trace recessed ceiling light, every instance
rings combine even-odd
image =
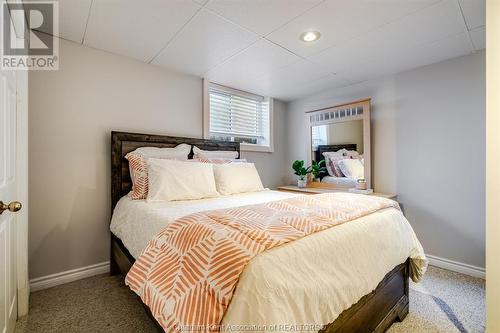
[[[300,39],[305,42],[311,42],[315,41],[319,39],[321,35],[320,32],[316,31],[308,31],[306,32],[305,32],[300,35]]]

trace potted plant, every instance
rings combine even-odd
[[[313,176],[313,181],[315,182],[319,182],[320,180],[320,176],[324,173],[326,172],[325,164],[325,160],[322,160],[318,162],[314,161],[312,162],[311,171],[311,172]]]
[[[306,187],[307,183],[307,175],[312,172],[311,171],[311,167],[306,168],[304,165],[304,161],[302,160],[297,160],[293,162],[292,169],[294,170],[294,174],[298,176],[297,181],[297,186],[300,188]]]

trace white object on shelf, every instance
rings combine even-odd
[[[354,188],[350,188],[348,191],[352,193],[363,194],[371,194],[373,193],[373,189],[370,189],[362,190]]]

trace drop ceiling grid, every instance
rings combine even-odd
[[[222,14],[218,11],[211,9],[210,6],[215,0],[206,0],[203,9],[219,16],[235,25],[243,29],[247,29],[260,36],[261,38],[294,55],[307,61],[307,59],[287,48],[274,42],[266,37],[283,26],[284,26],[298,17],[308,12],[318,6],[322,3],[329,0],[307,0],[312,4],[309,6],[304,8],[302,12],[284,21],[280,24],[270,31],[266,33],[259,33],[259,32],[241,24],[233,19]],[[258,40],[253,43],[251,43],[213,66],[200,75],[201,77],[205,78],[215,69],[219,67],[223,66],[234,57],[236,57],[245,52],[260,41]],[[285,2],[289,2],[289,0],[281,0]],[[202,0],[193,0],[196,1],[204,1]],[[267,0],[264,0],[264,4]]]
[[[403,17],[408,17],[425,8],[440,2],[441,0],[405,1],[400,2],[388,1],[355,1],[329,0],[322,3],[307,13],[298,17],[266,37],[276,43],[306,58],[333,46],[343,43],[367,33]],[[298,37],[302,32],[310,29],[322,32],[322,37],[316,42],[308,44],[302,42]]]
[[[429,5],[402,17],[390,23],[386,23],[377,29],[382,29],[386,26],[390,26],[393,22],[399,22],[408,20],[431,7],[437,8],[438,6],[445,7],[444,12],[446,15],[441,15],[449,22],[444,22],[437,20],[434,21],[434,27],[439,27],[438,32],[435,36],[429,32],[430,39],[413,40],[412,46],[418,54],[418,45],[423,48],[428,47],[428,51],[437,50],[434,46],[436,42],[441,42],[445,45],[450,45],[449,50],[442,49],[436,54],[421,53],[422,61],[413,57],[409,53],[403,54],[400,63],[406,63],[406,66],[396,66],[391,70],[390,65],[387,69],[386,73],[380,71],[377,75],[383,75],[413,68],[419,65],[422,66],[427,64],[462,55],[472,52],[475,49],[470,49],[470,45],[467,39],[459,32],[463,31],[461,24],[463,18],[461,13],[456,11],[457,0],[436,1]],[[361,75],[350,77],[347,74],[347,84],[366,80],[374,77],[368,71],[366,76]],[[380,61],[380,59],[391,62],[393,58],[390,53],[379,56],[379,59],[371,59]],[[368,64],[368,69],[373,66],[376,62],[370,64],[368,57],[363,65]],[[353,52],[347,55],[346,59],[352,63]],[[316,63],[322,63],[315,61],[313,56],[304,57]],[[408,63],[408,59],[413,59],[417,65],[412,65],[412,63]],[[331,72],[339,72],[339,68],[330,68]],[[377,50],[377,45],[374,45],[370,50]],[[418,23],[415,26],[416,31],[420,30]],[[448,29],[440,29],[443,25],[448,27]],[[481,40],[480,36],[476,39]],[[350,67],[356,67],[354,64]],[[355,38],[348,41],[356,40]],[[343,74],[341,70],[339,74]],[[343,44],[338,45],[343,47]]]
[[[274,93],[291,98],[300,94],[296,87],[308,87],[326,88],[339,84],[347,85],[368,79],[373,75],[360,75],[359,70],[366,67],[370,73],[381,72],[373,67],[378,64],[388,72],[407,69],[402,64],[409,66],[431,60],[457,56],[463,53],[462,37],[468,36],[469,50],[484,48],[484,5],[482,0],[427,0],[409,1],[399,7],[394,1],[382,1],[381,6],[365,7],[374,1],[314,0],[301,1],[296,7],[280,9],[286,0],[258,0],[252,1],[192,0],[179,3],[160,0],[149,0],[153,5],[157,5],[158,11],[132,7],[134,2],[130,0],[59,0],[62,12],[60,37],[91,47],[104,50],[202,77],[214,78],[222,84],[234,83],[235,89],[247,87],[264,94]],[[359,26],[340,26],[330,23],[326,29],[320,29],[322,37],[318,43],[306,44],[298,40],[302,27],[313,27],[316,22],[327,22],[347,13],[351,13],[344,22],[365,22]],[[103,5],[109,7],[110,3],[119,3],[120,7],[128,7],[120,19],[112,18],[115,13],[102,15],[100,24],[95,22]],[[455,14],[444,10],[443,21],[432,27],[427,26],[429,18],[422,14],[449,7],[450,3],[455,6]],[[409,38],[397,37],[391,29],[398,31],[398,22],[403,27],[407,24],[412,24],[414,29]],[[407,52],[395,52],[398,43],[410,49],[419,50],[421,60]],[[387,58],[399,54],[403,57],[391,68]],[[436,40],[442,41],[444,45],[449,45],[449,50],[430,46]],[[266,5],[268,10],[262,14],[251,6]],[[165,15],[173,17],[176,24],[165,25]],[[256,54],[255,49],[261,44],[273,45],[261,49],[263,54]],[[455,31],[455,19],[461,19],[461,31]],[[276,57],[267,57],[266,49],[275,49]],[[151,17],[163,15],[163,20],[151,23]],[[207,29],[216,31],[217,37],[203,31]],[[363,51],[363,46],[368,46],[369,52]],[[425,52],[437,50],[435,55]],[[296,92],[288,94],[285,89]],[[245,67],[258,68],[252,71]]]
[[[124,54],[141,61],[148,62],[165,44],[165,40],[171,39],[184,24],[199,10],[200,6],[194,2],[188,1],[177,1],[149,0],[146,7],[143,2],[131,0],[94,0],[86,33],[84,44],[96,48],[119,54]]]
[[[207,9],[217,13],[229,19],[234,23],[250,30],[258,34],[262,37],[265,37],[291,21],[316,7],[327,0],[303,0],[299,1],[281,0],[257,0],[244,2],[242,1],[210,0],[204,5]]]
[[[231,57],[259,40],[259,36],[247,29],[239,26],[219,15],[203,8],[190,23],[185,26],[160,54],[154,59],[153,63],[157,65],[176,68],[193,75],[200,76],[211,68]]]
[[[273,33],[285,27],[289,24],[303,16],[304,14],[309,13],[314,10],[319,11],[319,13],[328,12],[324,7],[327,4],[338,5],[338,1],[328,0],[323,0],[318,2],[313,6],[309,7],[300,14],[285,22],[270,32],[261,36],[277,46],[286,50],[300,58],[311,63],[311,66],[319,65],[315,61],[311,61],[311,56],[321,51],[314,52],[310,55],[304,54],[277,41],[272,38]],[[406,11],[402,17],[410,15],[415,12],[439,2],[443,0],[427,0],[422,2],[427,5],[421,5],[416,9],[410,10],[410,12]],[[202,75],[204,77],[208,77],[214,68],[225,66],[225,64],[232,58],[230,57],[209,70]],[[293,36],[293,37],[303,48],[312,47],[316,44],[305,44],[297,39],[298,34]],[[205,4],[205,8],[210,8],[211,4],[218,0],[210,0]],[[233,57],[237,57],[241,53],[246,52],[251,46],[242,50],[238,53],[233,55]],[[386,22],[390,22],[393,20],[401,19],[401,17],[394,17]],[[226,17],[232,22],[237,25],[240,23],[234,21],[230,18]],[[326,45],[325,48],[328,48],[332,45]],[[337,73],[333,72],[331,74],[335,75]],[[309,27],[315,25],[308,25]],[[375,26],[379,28],[379,25]],[[349,41],[350,39],[345,40]]]
[[[414,48],[438,40],[442,40],[462,32],[461,17],[447,14],[456,11],[454,0],[446,0],[421,10],[411,15],[382,26],[368,33],[327,49],[312,56],[308,59],[328,67],[331,71],[339,73],[355,65],[367,62],[371,59],[378,57],[393,59],[399,49]],[[435,27],[440,27],[435,33]]]
[[[388,21],[390,23],[385,23],[375,29],[379,29],[393,22],[400,21],[408,18],[413,16],[427,8],[435,6],[444,1],[430,1],[425,5],[402,16]],[[310,66],[321,65],[326,65],[317,61],[311,56],[302,56],[298,53],[286,47],[271,39],[268,40],[274,42],[277,46],[282,47],[287,50],[295,54],[306,61],[310,62]],[[219,68],[223,70],[225,67],[227,73],[232,75],[235,73],[230,69],[234,66],[227,66],[225,65],[231,62],[231,57],[223,63],[218,65],[217,65],[215,69]],[[227,84],[232,82],[236,83],[234,79],[232,81],[231,79],[223,80],[219,79],[218,82]],[[213,75],[214,69],[204,74],[204,76],[209,78]],[[343,79],[348,85],[353,81],[343,77],[339,75],[339,79]],[[335,74],[338,70],[327,67],[327,70],[330,69],[330,73]],[[243,53],[243,54],[249,50],[246,49],[239,54],[234,56],[236,58]],[[348,59],[352,60],[352,55],[348,55]],[[357,38],[355,37],[346,41],[348,42]],[[319,5],[313,8],[317,9],[322,6]],[[248,77],[245,79],[256,79],[255,77],[249,78]],[[356,78],[355,82],[360,80],[360,78]],[[265,80],[261,80],[261,82],[266,82]],[[307,81],[303,81],[303,83],[307,83]],[[264,38],[268,39],[269,38],[267,36]],[[273,34],[271,32],[268,36]],[[246,85],[251,86],[250,83]],[[244,85],[241,82],[240,85]],[[322,78],[319,77],[315,79]],[[281,28],[275,29],[277,30]],[[450,0],[455,1],[457,0]],[[328,74],[324,75],[327,76]]]
[[[450,52],[454,56],[459,56],[471,53],[467,38],[464,32],[460,33],[438,40],[410,48],[401,48],[396,53],[391,56],[380,56],[369,58],[367,61],[361,62],[357,65],[343,71],[343,73],[353,81],[358,83],[364,81],[394,74],[445,60],[450,58]]]

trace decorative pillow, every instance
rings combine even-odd
[[[132,152],[128,153],[125,157],[129,162],[129,166],[132,183],[132,190],[129,194],[130,198],[134,200],[146,199],[148,192],[148,178],[147,159],[152,158],[169,159],[186,160],[191,150],[191,146],[186,144],[181,144],[173,148],[142,147],[138,148]]]
[[[248,161],[245,159],[236,159],[216,158],[210,158],[212,159],[204,158],[199,158],[197,159],[193,159],[192,161],[203,163],[221,164],[236,163],[244,163]]]
[[[338,165],[342,172],[346,177],[357,179],[363,179],[364,177],[364,167],[360,160],[356,158],[357,159],[345,159],[338,161]]]
[[[223,195],[227,195],[240,193],[260,191],[264,190],[260,177],[253,163],[230,163],[228,164],[213,164],[214,175],[218,192]]]
[[[192,158],[199,159],[213,159],[217,158],[217,159],[221,158],[226,159],[237,159],[239,155],[237,151],[212,151],[202,150],[195,146],[193,148],[194,157]]]
[[[163,201],[192,200],[215,197],[219,196],[216,187],[213,168],[213,164],[203,163],[190,163],[186,161],[180,161],[164,159],[154,159],[152,158],[147,161],[149,177],[148,176],[149,191],[147,197],[148,201]]]
[[[343,152],[342,152],[345,157],[352,158],[358,158],[358,159],[360,158],[360,154],[356,151],[348,150],[343,149]]]
[[[325,165],[330,176],[339,177],[344,177],[344,175],[338,165],[339,161],[346,158],[341,151],[337,151],[339,152],[326,152],[322,154],[325,158]]]

